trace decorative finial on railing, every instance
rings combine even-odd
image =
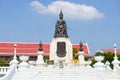
[[[115,54],[114,58],[117,58],[117,51],[116,53],[117,44],[114,44],[114,54]]]
[[[117,67],[118,67],[120,63],[118,59],[116,50],[117,44],[114,44],[114,52],[115,56],[114,54],[114,60],[112,61],[113,67],[113,71],[117,72]]]

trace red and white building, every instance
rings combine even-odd
[[[17,56],[25,55],[30,56],[30,59],[35,60],[36,60],[37,56],[37,54],[39,47],[39,43],[33,43],[19,42],[0,42],[0,58],[4,58],[7,59],[11,56],[13,56],[14,50],[14,44],[17,44],[16,48]],[[42,45],[43,48],[44,56],[49,56],[50,54],[50,44],[48,43],[43,43],[43,47]],[[86,56],[89,56],[90,54],[89,48],[87,44],[83,44],[83,49]],[[75,48],[79,49],[79,44],[73,44],[72,47]]]
[[[114,53],[114,49],[102,49],[99,51],[103,52],[108,53],[106,52]],[[117,49],[116,52],[118,54],[120,54],[120,49]]]

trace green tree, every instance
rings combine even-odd
[[[97,61],[93,59],[91,64],[90,64],[93,68],[93,66]]]
[[[88,61],[89,59],[88,55],[87,57],[86,55],[84,58],[85,61]]]
[[[73,48],[73,59],[78,59],[78,49],[77,48]]]
[[[0,66],[4,66],[4,65],[6,61],[2,59],[0,61]]]
[[[104,53],[98,52],[96,52],[94,56],[104,56]]]
[[[103,59],[104,63],[107,61],[109,61],[111,63],[114,59],[114,54],[113,54],[109,52],[108,53],[104,53],[104,61]]]
[[[118,55],[117,55],[119,62],[120,60],[120,54]]]
[[[49,56],[43,56],[44,63],[45,62],[47,61],[45,60],[49,60]]]

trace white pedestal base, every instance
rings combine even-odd
[[[44,64],[43,55],[43,51],[39,51],[37,52],[38,54],[36,64],[38,66],[42,66]]]
[[[85,63],[86,65],[84,58],[84,53],[85,52],[81,51],[77,54],[79,55],[79,66],[81,67],[85,67]]]
[[[53,38],[53,39],[50,45],[50,60],[54,60],[55,63],[59,63],[57,62],[62,61],[66,63],[70,63],[73,57],[72,46],[71,42],[70,42],[69,38]],[[56,51],[57,53],[57,42],[65,42],[66,48],[66,56],[64,57],[58,57]]]

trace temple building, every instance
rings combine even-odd
[[[37,52],[39,47],[39,43],[32,43],[18,42],[0,42],[0,59],[3,58],[7,60],[8,59],[10,58],[8,57],[15,55],[13,54],[14,52],[14,44],[16,43],[17,44],[16,48],[17,56],[26,55],[26,56],[30,56],[30,59],[35,60],[36,60],[37,56]],[[50,54],[50,44],[48,43],[43,43],[43,48],[44,56],[49,56]],[[86,57],[87,56],[91,55],[90,54],[89,48],[87,44],[85,44],[83,46]],[[75,48],[79,49],[79,44],[72,44],[72,47]]]
[[[114,53],[114,49],[100,49],[99,52],[104,53],[109,53],[107,52]],[[117,54],[120,54],[120,49],[118,49],[116,50]]]

